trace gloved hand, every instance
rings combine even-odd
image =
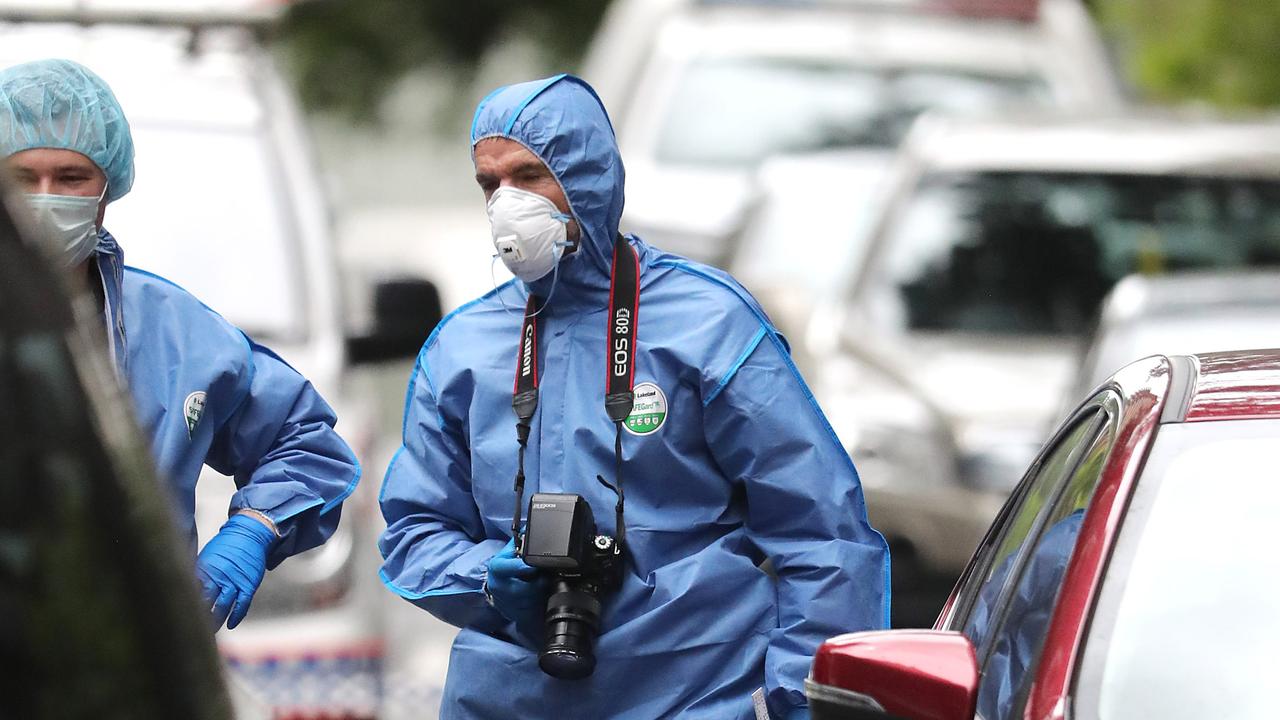
[[[506,618],[515,623],[518,629],[530,638],[536,640],[540,639],[546,600],[545,591],[545,581],[538,569],[531,567],[515,554],[515,539],[511,539],[504,548],[489,560],[486,581],[487,593],[493,606]]]
[[[792,708],[788,713],[785,720],[810,720],[810,713],[808,707],[800,707]]]
[[[264,576],[268,552],[277,539],[275,533],[262,522],[246,515],[233,515],[197,556],[196,573],[201,585],[205,602],[210,606],[215,631],[226,621],[228,629],[235,628],[246,615],[252,598]]]

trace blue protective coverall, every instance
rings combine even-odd
[[[889,555],[882,537],[869,526],[856,471],[789,358],[789,350],[752,297],[725,273],[667,254],[629,237],[641,261],[641,280],[635,384],[656,386],[665,400],[665,415],[624,438],[628,557],[621,589],[604,597],[595,673],[581,682],[550,678],[538,669],[536,651],[481,595],[486,563],[510,538],[517,445],[511,402],[518,340],[528,287],[515,280],[460,308],[441,323],[423,346],[408,388],[402,448],[388,470],[379,500],[388,526],[380,541],[387,587],[462,630],[454,643],[441,712],[442,718],[752,718],[752,693],[762,686],[776,718],[804,705],[803,682],[818,643],[837,633],[884,627],[888,620]],[[545,162],[562,185],[582,232],[581,246],[560,263],[553,293],[551,275],[532,284],[535,292],[550,299],[538,334],[541,397],[526,458],[527,492],[574,492],[590,500],[601,532],[614,534],[613,496],[595,477],[613,478],[614,427],[604,412],[606,323],[613,244],[623,207],[624,169],[606,113],[590,86],[570,76],[501,88],[479,104],[471,138],[504,137],[520,142]],[[771,556],[777,571],[777,583],[757,566]]]
[[[195,488],[203,464],[233,477],[238,488],[231,501],[231,513],[247,507],[271,518],[280,534],[266,561],[271,569],[285,558],[323,543],[336,529],[343,500],[355,489],[361,470],[351,450],[335,431],[336,415],[305,378],[269,350],[257,344],[186,291],[164,279],[124,265],[122,250],[106,230],[99,232],[96,262],[103,280],[112,357],[133,398],[137,419],[150,444],[160,477],[173,489],[178,521],[196,547]]]

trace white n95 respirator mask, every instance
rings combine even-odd
[[[102,196],[78,196],[43,194],[26,194],[26,200],[31,210],[34,224],[40,242],[48,242],[54,253],[62,259],[65,267],[72,268],[87,260],[97,247],[98,240],[97,216]]]
[[[523,281],[532,282],[545,276],[553,270],[563,255],[565,247],[570,244],[567,238],[567,224],[571,217],[560,212],[550,200],[539,194],[504,185],[494,192],[487,206],[494,246],[497,254],[511,273]]]

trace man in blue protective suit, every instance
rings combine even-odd
[[[883,538],[869,526],[856,471],[790,360],[787,346],[750,295],[727,275],[618,234],[624,199],[624,171],[610,122],[595,92],[580,79],[563,75],[499,89],[479,104],[470,134],[477,179],[487,199],[496,250],[517,278],[459,309],[441,323],[423,346],[409,386],[402,448],[387,471],[380,501],[388,526],[380,542],[384,581],[393,591],[461,629],[452,649],[441,717],[456,718],[806,718],[803,684],[815,649],[829,635],[887,625],[889,557]],[[514,507],[535,492],[577,494],[593,506],[600,533],[625,540],[620,584],[602,593],[594,672],[578,681],[555,678],[539,669],[550,573],[526,565],[512,537]],[[625,481],[624,527],[616,527],[614,491],[596,477]],[[526,493],[512,503],[518,468],[527,479]],[[759,567],[771,558],[777,581]]]
[[[134,180],[133,144],[127,119],[108,86],[87,68],[66,60],[45,60],[0,70],[0,156],[29,201],[39,236],[55,244],[54,250],[71,272],[84,278],[102,306],[102,337],[109,346],[115,369],[132,393],[137,418],[150,443],[161,477],[168,481],[187,532],[195,546],[194,491],[203,464],[234,477],[237,487],[226,523],[198,554],[196,571],[215,626],[235,627],[244,617],[264,573],[285,558],[323,543],[337,527],[342,502],[358,484],[359,466],[348,445],[334,432],[335,414],[303,376],[183,290],[161,278],[124,265],[120,245],[102,226],[107,205],[128,193]]]

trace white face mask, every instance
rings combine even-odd
[[[494,244],[498,256],[513,275],[526,282],[532,282],[545,276],[553,270],[563,255],[564,248],[570,244],[567,239],[567,223],[571,218],[560,212],[550,200],[538,194],[504,185],[493,193],[487,207]]]
[[[32,211],[34,223],[41,240],[51,243],[54,250],[60,254],[67,268],[78,266],[92,255],[98,244],[97,217],[100,203],[106,192],[105,186],[102,195],[94,197],[42,194],[27,194],[26,199]]]

